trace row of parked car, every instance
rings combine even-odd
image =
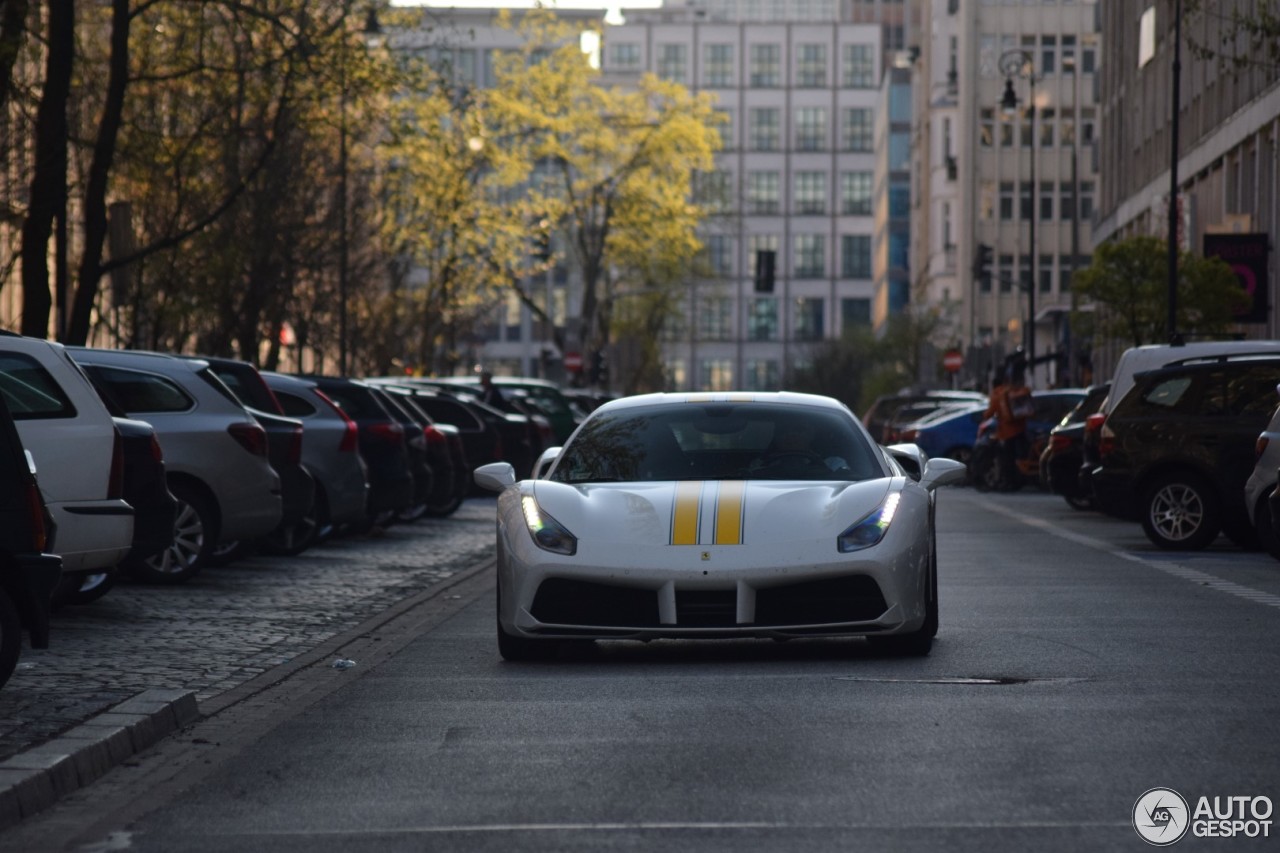
[[[1280,560],[1280,374],[1280,341],[1202,341],[1184,344],[1139,346],[1124,352],[1110,381],[1084,389],[1057,389],[1032,392],[1036,413],[1028,421],[1029,453],[1018,462],[1019,478],[1011,483],[999,476],[992,449],[994,422],[985,417],[986,399],[959,400],[957,392],[930,392],[881,398],[863,419],[885,443],[914,442],[932,456],[943,455],[969,463],[971,484],[980,489],[1010,489],[1033,483],[1061,495],[1073,509],[1098,511],[1140,523],[1148,538],[1160,548],[1191,550],[1205,548],[1222,533],[1243,548],[1264,548]]]
[[[247,362],[214,357],[72,347],[0,331],[0,521],[0,684],[13,672],[24,627],[36,648],[46,643],[49,607],[89,603],[106,594],[121,571],[147,583],[185,583],[206,566],[224,564],[252,551],[294,556],[329,536],[453,513],[473,490],[472,468],[505,460],[526,474],[546,446],[562,440],[597,400],[584,396],[572,401],[553,384],[537,380],[502,379],[502,394],[483,403],[477,381],[388,377],[364,380],[260,371]]]

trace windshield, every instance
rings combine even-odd
[[[676,403],[637,410],[599,413],[588,420],[559,457],[549,479],[562,482],[760,479],[827,481],[853,481],[886,476],[870,443],[845,413],[795,404],[750,403]]]

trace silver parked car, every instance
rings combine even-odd
[[[321,537],[341,525],[358,524],[364,519],[369,488],[367,468],[358,450],[358,425],[309,379],[263,371],[262,376],[288,416],[300,419],[304,424],[302,462],[316,479],[316,515]]]
[[[1272,497],[1280,480],[1280,406],[1277,406],[1264,430],[1258,435],[1255,447],[1256,461],[1254,469],[1245,486],[1245,506],[1250,514],[1261,545],[1276,559],[1280,559],[1280,536],[1274,520],[1276,514],[1275,509],[1280,503],[1280,497]]]
[[[267,460],[267,434],[204,362],[150,352],[78,348],[68,350],[99,389],[130,416],[153,424],[164,451],[169,486],[179,503],[173,544],[165,551],[132,570],[151,581],[184,582],[206,564],[220,540],[255,540],[271,532],[282,521],[281,480]]]

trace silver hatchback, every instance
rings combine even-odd
[[[155,581],[182,582],[195,574],[208,560],[220,541],[257,539],[271,532],[282,519],[280,479],[267,460],[267,439],[265,431],[203,361],[179,358],[159,353],[83,348],[67,349],[99,389],[130,416],[151,423],[163,448],[170,489],[179,502],[173,545],[141,567],[145,577]]]
[[[322,536],[342,525],[357,524],[364,519],[369,488],[367,468],[358,450],[358,425],[308,379],[263,371],[262,376],[287,415],[304,421],[302,461],[315,478],[317,485],[317,518]]]

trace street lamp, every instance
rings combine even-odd
[[[347,66],[348,61],[347,46],[344,38],[339,66],[339,150],[338,159],[339,181],[338,189],[339,227],[338,243],[339,257],[339,300],[339,373],[343,376],[348,375],[348,336],[349,261],[348,208],[348,150],[347,105],[348,95]],[[381,34],[376,5],[371,4],[367,7],[362,36],[366,44],[373,43]]]
[[[1028,321],[1024,336],[1029,365],[1033,376],[1036,356],[1035,331],[1035,306],[1038,260],[1036,252],[1037,209],[1036,152],[1037,142],[1035,128],[1036,107],[1035,102],[1035,86],[1037,78],[1034,72],[1034,55],[1027,50],[1015,49],[1004,52],[999,59],[999,69],[1005,76],[1005,86],[1000,105],[1006,115],[1016,114],[1019,103],[1013,84],[1013,77],[1025,77],[1028,81],[1029,92],[1027,113],[1030,123],[1030,212],[1028,245],[1031,271],[1028,292]]]

